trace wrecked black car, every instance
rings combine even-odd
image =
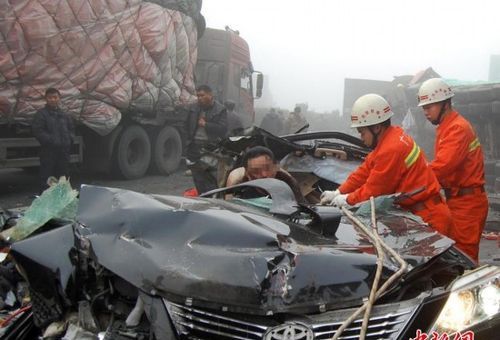
[[[256,138],[270,137],[257,142],[275,149],[282,163],[292,173],[301,173],[309,179],[304,187],[308,203],[298,203],[289,187],[283,182],[273,179],[262,179],[219,189],[196,198],[141,194],[125,190],[93,186],[81,186],[76,222],[52,221],[50,227],[12,245],[10,254],[29,283],[32,307],[23,322],[35,325],[34,330],[56,338],[73,339],[285,339],[291,340],[332,339],[423,339],[423,335],[464,339],[493,339],[500,329],[500,268],[493,266],[476,267],[469,258],[454,247],[452,241],[429,228],[415,216],[397,209],[393,204],[398,196],[382,197],[349,210],[313,204],[319,192],[342,182],[352,165],[362,160],[363,146],[344,141],[317,141],[337,136],[277,138],[261,133]],[[251,186],[266,194],[265,198],[224,200],[219,197]],[[237,162],[241,146],[253,138],[239,138],[233,143],[234,154],[227,153],[231,162]],[[327,161],[338,163],[338,171],[325,172],[324,166],[314,164]],[[27,333],[14,333],[27,328],[17,326],[7,337],[29,339]]]

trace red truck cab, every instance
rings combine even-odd
[[[207,84],[213,89],[216,99],[222,103],[228,100],[233,100],[236,104],[235,111],[239,113],[245,126],[249,126],[253,124],[255,115],[254,108],[254,99],[261,97],[263,82],[263,77],[261,73],[253,69],[251,60],[249,47],[247,43],[239,34],[239,32],[226,27],[225,30],[207,28],[198,43],[198,57],[195,74],[197,85]]]

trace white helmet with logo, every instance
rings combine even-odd
[[[356,128],[369,126],[381,123],[391,118],[394,114],[389,104],[382,96],[375,94],[366,94],[357,99],[353,105],[351,115],[351,128]]]
[[[421,86],[418,93],[418,106],[423,106],[429,104],[440,102],[448,99],[454,96],[453,92],[449,85],[441,78],[432,78],[425,81]]]

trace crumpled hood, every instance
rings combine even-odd
[[[230,310],[262,314],[285,312],[315,311],[359,304],[369,293],[376,269],[376,259],[374,248],[363,235],[356,231],[347,219],[343,218],[334,239],[324,237],[298,224],[285,222],[256,209],[216,199],[145,195],[125,190],[91,186],[82,186],[77,220],[87,229],[92,250],[100,264],[148,293],[156,293],[181,302],[188,298],[199,302],[226,307]],[[394,216],[379,221],[379,232],[385,241],[414,266],[420,265],[449,248],[453,242],[428,228],[405,218]],[[383,281],[398,269],[386,261],[382,277]]]

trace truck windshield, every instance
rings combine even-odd
[[[240,85],[241,89],[243,89],[251,93],[252,89],[252,80],[250,72],[249,73],[248,69],[242,69],[241,72]]]

